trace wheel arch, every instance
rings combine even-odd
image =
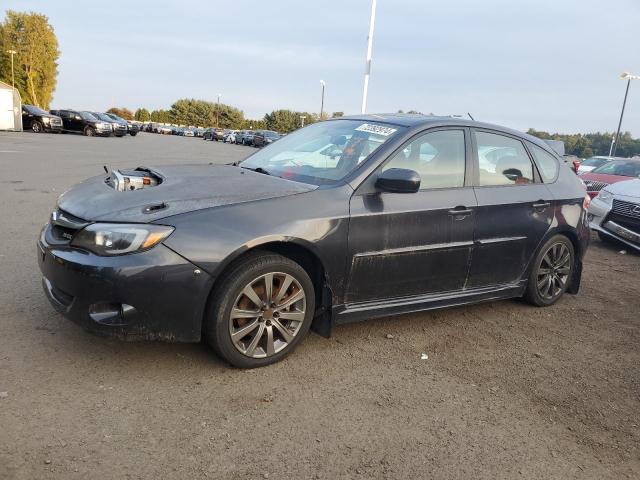
[[[214,280],[208,296],[205,309],[203,313],[202,325],[204,329],[206,316],[222,275],[240,261],[251,255],[257,255],[261,252],[279,254],[297,263],[307,272],[314,286],[316,305],[316,311],[311,328],[317,333],[329,338],[332,324],[331,317],[331,310],[333,294],[330,279],[324,263],[314,246],[303,239],[283,237],[268,237],[239,248],[227,257],[214,272]]]

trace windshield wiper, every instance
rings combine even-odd
[[[241,166],[241,168],[249,170],[267,175],[271,175],[271,173],[265,169],[261,167],[252,168],[243,166]]]

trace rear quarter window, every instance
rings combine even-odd
[[[546,183],[553,182],[557,177],[559,169],[559,163],[555,157],[543,149],[534,144],[530,143],[528,145],[539,169],[542,180]]]

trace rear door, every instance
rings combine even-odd
[[[475,246],[466,287],[483,287],[517,282],[522,276],[528,263],[536,251],[540,242],[550,227],[554,217],[553,196],[542,180],[522,141],[516,137],[499,132],[473,129],[472,137],[476,171],[475,185],[474,189],[478,203],[475,230]]]
[[[464,286],[472,250],[476,203],[467,161],[470,151],[464,143],[470,132],[462,127],[429,131],[418,135],[404,145],[361,186],[352,198],[350,206],[349,249],[350,267],[346,298],[346,303],[353,303],[461,290]],[[414,170],[421,175],[421,187],[417,193],[401,193],[381,192],[372,187],[378,173],[390,168],[402,168]]]

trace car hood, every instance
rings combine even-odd
[[[640,198],[640,179],[632,179],[630,180],[622,181],[606,187],[606,190],[614,194],[614,195],[618,195],[633,198]]]
[[[315,190],[315,186],[275,177],[228,165],[182,165],[145,169],[161,180],[159,185],[131,191],[117,191],[106,182],[110,175],[105,174],[87,179],[61,195],[58,201],[58,207],[72,215],[88,221],[133,222],[151,222],[165,217],[203,209],[291,195]]]

